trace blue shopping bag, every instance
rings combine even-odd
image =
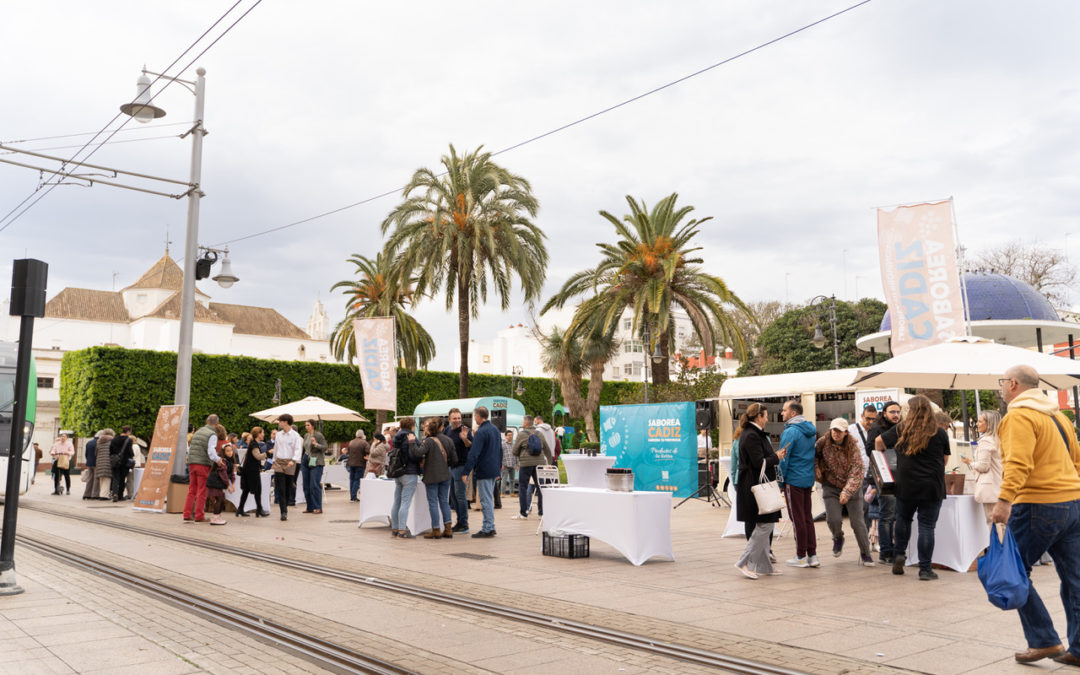
[[[986,554],[978,561],[977,570],[978,576],[987,593],[989,601],[994,605],[1004,610],[1016,609],[1026,604],[1028,598],[1029,580],[1016,543],[1011,531],[1006,525],[1002,540],[997,535],[996,527],[991,527],[989,548]]]

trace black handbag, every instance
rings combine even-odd
[[[895,449],[887,448],[884,452],[876,450],[871,452],[870,461],[871,474],[879,494],[884,495],[894,495],[896,487],[895,482],[897,470],[897,455]]]

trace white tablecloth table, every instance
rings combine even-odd
[[[134,496],[138,494],[138,490],[144,473],[144,468],[140,467],[137,467],[131,470],[131,480],[129,481],[130,493],[131,498],[134,499]]]
[[[942,504],[935,530],[935,546],[931,561],[962,573],[966,573],[981,551],[988,546],[990,532],[982,505],[975,502],[973,495],[948,495]],[[912,519],[911,532],[906,555],[906,565],[914,565],[918,563],[917,541],[918,537],[918,514]]]
[[[576,487],[607,489],[606,470],[614,465],[616,458],[612,456],[601,455],[594,457],[584,455],[563,453],[560,457],[566,470],[568,485]]]
[[[322,481],[325,484],[330,484],[348,489],[349,485],[349,472],[346,464],[340,462],[332,465],[325,465]]]
[[[646,491],[619,492],[602,489],[574,487],[543,487],[544,509],[541,526],[544,531],[582,534],[609,544],[637,567],[656,555],[674,562],[670,522],[672,503],[671,493]]]
[[[369,521],[375,520],[390,524],[392,507],[396,481],[391,479],[363,479],[358,494],[360,509],[358,527]],[[407,529],[414,535],[418,535],[431,529],[431,520],[425,486],[422,482],[418,480],[406,522]]]

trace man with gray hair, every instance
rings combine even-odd
[[[498,430],[489,420],[489,413],[487,407],[479,406],[473,410],[473,419],[478,425],[470,447],[460,480],[465,483],[475,468],[475,478],[483,519],[482,530],[471,535],[474,538],[484,538],[496,536],[494,517],[494,485],[501,472],[502,457],[501,438]]]
[[[517,520],[526,519],[531,509],[533,482],[536,486],[539,516],[543,516],[543,504],[536,472],[537,466],[553,464],[550,446],[544,434],[533,426],[535,417],[531,415],[524,415],[522,419],[522,428],[513,445],[512,452],[519,462],[519,514],[511,518]]]
[[[1040,377],[1032,367],[1015,365],[998,381],[1009,410],[997,428],[1002,457],[1003,477],[998,500],[990,514],[993,523],[1007,523],[1015,539],[1029,578],[1027,602],[1017,609],[1029,649],[1014,655],[1016,662],[1029,663],[1048,657],[1067,665],[1080,666],[1080,447],[1071,423],[1060,411],[1056,402],[1038,389]],[[1069,648],[1065,649],[1044,604],[1030,580],[1031,566],[1048,552],[1061,581],[1060,592],[1066,614]]]
[[[204,426],[194,432],[189,443],[187,462],[189,473],[189,485],[182,518],[185,523],[196,522],[203,522],[207,491],[206,482],[212,466],[221,461],[216,452],[217,439],[215,426],[219,423],[218,415],[212,414],[206,418]]]
[[[358,494],[362,479],[366,471],[367,461],[370,451],[370,447],[363,429],[357,429],[355,438],[350,441],[347,447],[347,462],[350,485],[350,501],[355,502],[359,501]]]

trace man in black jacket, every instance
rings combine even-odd
[[[112,501],[115,502],[124,499],[124,492],[129,471],[134,459],[133,444],[130,426],[124,425],[121,434],[113,438],[109,447],[110,462],[112,473],[111,483]]]
[[[878,527],[878,533],[880,554],[878,563],[891,566],[895,552],[894,547],[893,530],[896,512],[896,496],[877,494],[877,501],[879,510]],[[894,401],[888,401],[867,433],[866,440],[866,445],[869,450],[874,450],[876,439],[882,434],[892,428],[900,422],[900,404]]]

